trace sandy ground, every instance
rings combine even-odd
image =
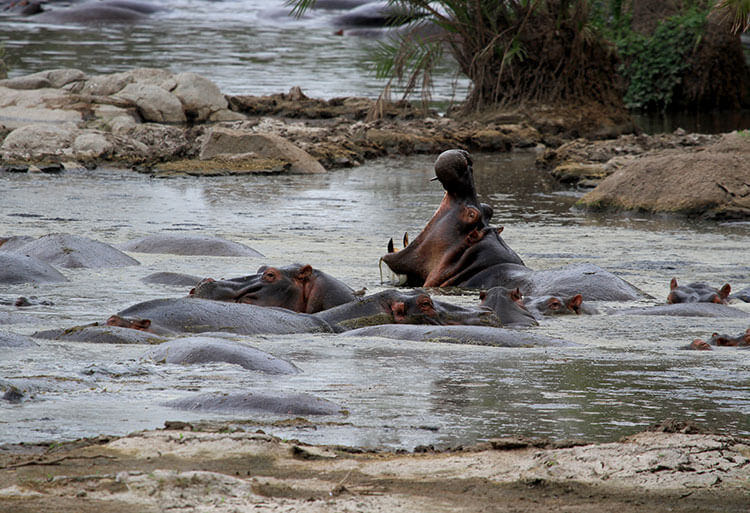
[[[310,446],[294,441],[284,441],[265,434],[231,430],[225,425],[192,426],[177,424],[166,429],[140,432],[121,438],[102,437],[57,445],[17,445],[0,447],[0,512],[75,512],[79,513],[183,511],[188,512],[391,512],[566,511],[602,513],[635,511],[720,512],[746,512],[750,510],[750,440],[715,434],[697,434],[686,428],[646,431],[609,444],[547,443],[520,439],[496,439],[475,447],[439,452],[402,453],[367,451],[343,447]]]

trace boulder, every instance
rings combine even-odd
[[[291,163],[289,172],[299,174],[325,173],[326,171],[321,164],[305,151],[278,135],[266,133],[257,133],[250,131],[219,127],[214,127],[207,134],[200,150],[200,160],[207,160],[218,158],[225,158],[234,154],[253,154],[264,159],[281,160]]]
[[[168,91],[159,86],[147,83],[140,82],[127,85],[114,96],[131,102],[137,107],[139,113],[145,121],[149,121],[161,123],[182,123],[186,122],[186,117],[181,103],[179,99]]]
[[[579,205],[594,209],[638,210],[653,212],[665,212],[716,218],[744,218],[750,216],[750,185],[748,181],[748,164],[750,160],[750,130],[725,134],[719,141],[702,151],[688,152],[681,150],[667,150],[644,156],[626,163],[580,200]]]
[[[75,69],[54,69],[0,81],[0,87],[4,87],[23,90],[49,88],[62,88],[71,83],[86,80],[86,75],[82,71]]]
[[[99,132],[87,131],[77,136],[73,142],[73,151],[76,158],[98,158],[108,156],[113,152],[114,148],[113,144],[105,134]]]
[[[68,124],[62,125],[40,124],[31,124],[15,129],[7,135],[0,148],[3,158],[7,160],[52,157],[71,156],[72,151],[71,146],[77,131],[75,127]]]
[[[109,96],[118,93],[128,85],[134,83],[140,83],[161,86],[167,81],[173,80],[173,74],[166,70],[154,68],[137,68],[130,71],[96,76],[90,77],[85,83],[80,93],[98,96]]]
[[[203,122],[209,119],[211,115],[222,110],[227,109],[228,104],[226,99],[215,83],[197,74],[188,72],[175,75],[174,79],[178,85],[170,92],[182,102],[183,108],[187,117],[195,121]]]

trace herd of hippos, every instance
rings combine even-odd
[[[0,14],[35,23],[56,25],[75,24],[132,24],[151,19],[170,10],[163,3],[144,0],[0,0]],[[312,7],[313,11],[338,13],[329,19],[333,33],[340,35],[357,35],[370,36],[394,25],[414,21],[415,13],[409,13],[385,1],[359,0],[317,0]],[[265,17],[278,19],[290,17],[291,7],[270,7],[261,12]]]
[[[404,340],[433,340],[512,347],[570,345],[574,344],[516,328],[536,325],[544,316],[567,314],[598,314],[586,301],[630,301],[648,297],[634,285],[592,264],[573,265],[561,269],[537,271],[529,268],[501,237],[502,229],[490,224],[493,213],[491,206],[479,202],[474,184],[471,155],[466,151],[453,149],[441,153],[435,163],[435,177],[445,189],[443,200],[420,234],[401,249],[395,249],[392,240],[381,260],[407,289],[389,289],[367,296],[328,274],[309,265],[265,266],[250,276],[220,280],[160,272],[150,278],[155,282],[181,284],[192,287],[185,297],[156,299],[136,304],[92,325],[34,334],[42,338],[57,338],[61,333],[111,337],[114,331],[152,338],[220,331],[243,335],[329,332],[350,336],[379,336]],[[698,282],[680,286],[673,278],[666,304],[616,310],[612,314],[684,315],[750,318],[750,314],[727,304],[730,300],[750,302],[750,288],[733,294],[728,283],[719,289]],[[37,239],[0,237],[0,284],[54,279],[32,265],[32,257],[51,250]],[[481,289],[479,306],[461,306],[431,298],[430,289]],[[750,329],[736,336],[714,334],[708,341],[697,339],[684,348],[709,351],[713,346],[750,347]],[[80,250],[93,257],[102,250],[90,246]],[[14,299],[16,306],[28,305],[29,298]],[[146,251],[135,244],[123,249]],[[67,253],[75,243],[68,241]]]

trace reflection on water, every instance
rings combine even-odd
[[[255,346],[292,361],[305,372],[294,376],[263,376],[229,365],[190,366],[160,365],[139,360],[145,347],[46,342],[32,350],[5,350],[0,353],[0,383],[12,382],[30,390],[31,399],[17,405],[0,402],[0,441],[42,440],[119,433],[162,425],[165,420],[228,419],[256,424],[271,433],[312,442],[411,448],[419,444],[457,445],[497,436],[519,435],[612,440],[669,417],[690,419],[715,429],[750,435],[750,352],[725,347],[711,353],[681,351],[680,346],[714,331],[735,334],[750,327],[746,319],[669,318],[603,315],[548,319],[533,331],[577,342],[581,347],[559,349],[510,349],[369,339],[345,339],[330,335],[242,337]],[[63,270],[70,282],[43,286],[16,285],[0,289],[0,297],[41,296],[56,303],[23,309],[35,322],[1,327],[21,333],[98,321],[136,302],[159,297],[176,297],[188,293],[184,288],[146,285],[139,278],[165,270],[218,278],[246,275],[262,264],[309,263],[360,289],[382,290],[377,263],[391,237],[399,241],[404,230],[415,236],[443,197],[439,184],[432,181],[434,155],[379,160],[356,168],[319,175],[156,179],[130,172],[103,169],[54,175],[0,174],[0,235],[71,232],[115,244],[153,233],[180,231],[220,236],[252,246],[267,258],[204,257],[134,254],[141,266],[98,270]],[[554,268],[589,261],[623,276],[662,303],[671,277],[747,288],[750,266],[745,255],[750,244],[750,227],[745,223],[715,224],[683,219],[590,215],[572,209],[577,193],[562,190],[533,168],[534,153],[474,156],[480,199],[494,207],[496,224],[506,226],[502,236],[534,269]],[[160,406],[167,400],[213,390],[273,390],[310,393],[340,403],[350,414],[313,428],[268,426],[273,417],[188,414]],[[464,304],[477,304],[476,293],[444,298]],[[597,304],[603,313],[623,305]],[[0,311],[18,310],[0,305]]]

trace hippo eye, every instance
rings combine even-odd
[[[270,270],[268,270],[263,274],[262,279],[265,281],[270,282],[275,281],[277,277],[275,272]]]
[[[426,296],[422,296],[417,299],[417,304],[419,308],[423,310],[426,309],[431,309],[433,308],[433,304],[430,298]]]

